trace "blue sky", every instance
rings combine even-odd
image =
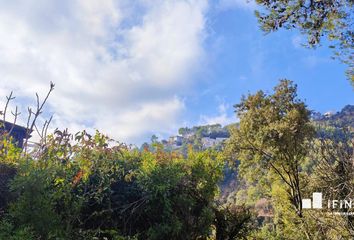
[[[206,44],[207,49],[211,49],[212,54],[210,65],[211,71],[201,77],[208,80],[202,85],[201,89],[208,89],[208,93],[203,95],[194,103],[199,110],[203,109],[204,114],[212,115],[219,104],[224,103],[230,105],[239,101],[242,94],[252,93],[260,89],[270,92],[277,83],[279,79],[286,78],[294,81],[298,86],[299,97],[305,100],[310,109],[322,112],[340,110],[344,105],[354,103],[353,90],[345,75],[345,65],[331,59],[332,51],[326,47],[326,41],[321,48],[313,49],[304,48],[301,43],[306,41],[306,36],[302,36],[297,30],[288,31],[284,30],[266,35],[260,30],[252,8],[248,8],[241,4],[236,4],[240,1],[232,1],[236,3],[222,11],[212,11],[210,19],[213,35]],[[214,102],[209,101],[214,98]],[[227,113],[232,115],[231,111]]]
[[[246,9],[236,6],[225,11],[217,13],[213,20],[212,28],[215,32],[215,36],[208,44],[208,48],[212,49],[216,41],[220,41],[212,63],[213,72],[210,77],[210,83],[207,87],[211,90],[207,97],[219,96],[229,103],[233,103],[239,101],[241,95],[261,89],[270,91],[280,78],[287,78],[292,80],[298,85],[300,98],[305,99],[310,108],[319,111],[338,110],[346,104],[354,102],[353,91],[344,74],[345,66],[337,61],[331,59],[332,52],[324,46],[317,49],[307,49],[300,46],[300,42],[307,39],[296,31],[281,31],[266,35],[260,31],[256,20],[250,9]]]
[[[211,123],[226,124],[236,120],[231,106],[238,102],[243,94],[252,93],[260,89],[270,92],[281,78],[292,79],[298,86],[299,97],[305,100],[310,109],[322,112],[340,110],[345,104],[354,104],[353,89],[345,76],[345,65],[331,59],[332,52],[325,46],[315,49],[305,49],[300,44],[306,40],[298,31],[281,31],[266,35],[259,28],[253,12],[256,5],[242,0],[197,0],[193,1],[183,0],[89,1],[85,0],[41,1],[15,1],[0,4],[0,76],[0,92],[3,105],[6,95],[13,89],[17,98],[10,107],[17,105],[23,110],[19,122],[25,122],[26,106],[34,104],[35,91],[44,96],[50,80],[56,83],[56,88],[48,103],[44,117],[53,114],[52,129],[67,127],[73,132],[85,129],[92,131],[98,129],[118,140],[139,144],[148,140],[153,133],[163,138],[176,133],[179,127]]]

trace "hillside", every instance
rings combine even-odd
[[[313,119],[315,122],[324,123],[324,124],[332,126],[341,128],[345,127],[349,127],[354,128],[354,105],[346,105],[341,111],[334,113],[329,112],[324,114],[316,113],[313,114]]]
[[[222,151],[225,141],[230,137],[230,133],[229,129],[238,125],[238,123],[234,123],[223,127],[219,124],[196,126],[190,128],[188,127],[179,128],[178,135],[171,136],[166,140],[158,141],[157,138],[152,137],[152,143],[148,144],[148,143],[143,144],[142,148],[148,148],[153,151],[153,143],[158,143],[163,145],[165,151],[172,151],[179,152],[186,155],[188,150],[188,146],[192,146],[194,150],[199,151],[207,149],[214,149],[218,151]],[[315,125],[326,126],[330,126],[336,129],[349,127],[354,129],[354,105],[347,105],[339,111],[335,113],[328,112],[323,114],[316,112],[312,112],[311,119]],[[222,199],[226,200],[229,195],[237,189],[237,170],[226,168],[224,172],[224,180],[220,183]]]
[[[223,150],[223,143],[230,137],[230,128],[239,124],[237,122],[226,126],[221,126],[221,124],[204,125],[198,126],[180,128],[177,135],[170,136],[168,139],[164,139],[160,141],[153,135],[151,143],[160,143],[164,146],[164,150],[173,151],[180,151],[184,154],[189,145],[193,146],[194,150],[203,150],[211,148],[218,150]],[[339,111],[335,113],[330,112],[322,113],[313,111],[311,117],[314,124],[318,125],[331,126],[337,128],[348,128],[346,127],[354,128],[354,105],[347,105]],[[142,147],[151,147],[151,144],[145,142]]]

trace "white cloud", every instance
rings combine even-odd
[[[210,116],[202,115],[200,117],[200,124],[203,125],[216,124],[220,124],[223,126],[227,125],[236,121],[235,116],[229,116],[227,112],[230,107],[226,104],[225,103],[221,103],[220,105],[219,103],[218,110],[219,114],[214,116]]]
[[[169,99],[161,103],[159,102],[155,102],[143,104],[136,109],[125,111],[123,116],[118,116],[114,118],[104,118],[100,123],[101,126],[105,128],[110,128],[120,136],[123,138],[130,138],[137,139],[141,138],[141,133],[145,133],[148,135],[144,137],[150,136],[158,131],[163,134],[169,134],[176,131],[179,125],[173,120],[179,118],[178,114],[184,108],[184,104],[177,97]],[[126,126],[123,128],[120,126]]]
[[[196,1],[179,0],[173,1],[109,1],[68,0],[62,1],[12,1],[0,4],[0,83],[1,94],[14,90],[16,94],[27,100],[37,92],[43,97],[49,85],[49,81],[56,83],[56,88],[49,100],[49,111],[54,112],[53,127],[69,127],[74,130],[79,130],[84,128],[99,129],[117,139],[130,142],[139,142],[152,132],[161,133],[174,131],[177,127],[184,105],[181,94],[190,84],[193,75],[203,59],[205,53],[202,47],[205,36],[205,15],[208,5],[206,0]]]

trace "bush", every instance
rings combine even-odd
[[[4,234],[24,234],[37,239],[173,239],[193,239],[206,238],[213,235],[216,214],[227,213],[229,219],[232,219],[229,211],[219,211],[215,199],[219,192],[218,185],[223,175],[224,161],[219,153],[208,151],[196,153],[191,151],[186,158],[176,153],[166,153],[159,149],[153,152],[133,150],[122,144],[110,147],[108,138],[97,132],[95,136],[91,136],[84,132],[74,135],[65,132],[57,131],[47,138],[46,144],[29,156],[19,158],[16,164],[17,173],[10,185],[15,198],[7,209],[8,213],[7,220],[1,224]]]

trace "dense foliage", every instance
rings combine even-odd
[[[258,211],[258,218],[261,222],[258,228],[249,236],[259,239],[352,239],[354,235],[353,208],[325,209],[321,210],[315,209],[303,209],[302,200],[314,192],[322,192],[325,199],[351,199],[354,192],[353,143],[353,129],[350,122],[345,128],[331,125],[342,121],[330,121],[329,117],[318,122],[310,122],[310,112],[302,101],[296,96],[296,86],[287,80],[282,80],[279,85],[274,88],[274,94],[268,95],[261,91],[243,98],[240,103],[235,106],[240,122],[239,126],[232,129],[226,152],[232,161],[239,160],[238,167],[241,187],[237,189],[233,201],[245,203]],[[343,122],[353,117],[347,114],[351,107],[346,107],[339,115],[344,116]],[[333,212],[343,212],[340,214],[330,214]]]
[[[314,209],[304,209],[301,202],[305,198],[311,198],[313,192],[322,192],[324,199],[351,199],[354,193],[353,107],[349,105],[336,114],[319,115],[309,111],[305,103],[297,97],[297,88],[290,80],[281,80],[270,95],[260,91],[244,97],[235,106],[240,122],[226,127],[211,125],[179,129],[185,140],[178,149],[169,149],[153,135],[150,143],[139,149],[115,142],[98,132],[92,136],[85,131],[74,134],[58,130],[42,139],[39,145],[31,149],[20,149],[14,145],[11,135],[3,132],[0,136],[0,239],[18,240],[51,239],[189,239],[229,240],[236,239],[354,239],[354,207],[337,209],[332,208]],[[228,140],[221,142],[220,147],[201,148],[199,140],[205,138],[210,139],[229,136]]]
[[[279,176],[288,187],[287,191],[290,199],[299,216],[302,216],[301,189],[299,171],[301,163],[303,162],[307,152],[308,143],[314,135],[314,131],[313,127],[310,123],[310,111],[307,110],[305,104],[296,98],[296,86],[293,86],[289,80],[282,80],[280,84],[274,89],[274,94],[269,96],[260,91],[243,99],[241,103],[236,105],[237,112],[240,119],[240,126],[232,131],[232,137],[229,142],[229,151],[241,162],[240,169],[243,173],[251,167],[258,172],[269,170]]]
[[[2,156],[0,164],[2,173],[1,177],[9,183],[11,178],[10,190],[2,186],[1,191],[7,190],[5,196],[11,196],[12,201],[3,198],[2,207],[1,238],[18,239],[205,239],[214,235],[221,235],[226,237],[230,234],[232,239],[242,233],[243,226],[249,219],[248,214],[242,208],[234,209],[219,205],[215,200],[218,193],[218,183],[222,178],[224,163],[221,154],[212,151],[198,152],[189,151],[187,159],[176,153],[166,153],[158,149],[154,152],[133,150],[124,145],[111,146],[108,138],[98,133],[93,137],[84,132],[74,136],[66,132],[56,131],[54,135],[48,137],[47,142],[29,156],[13,155],[17,150],[10,145],[2,147],[6,154]],[[7,171],[9,175],[3,175]]]

